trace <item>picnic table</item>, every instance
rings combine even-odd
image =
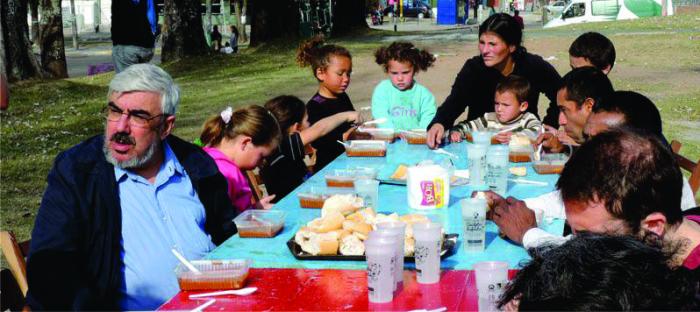
[[[445,306],[450,310],[475,310],[477,306],[476,288],[473,279],[472,265],[482,261],[507,261],[511,269],[517,269],[520,262],[530,258],[524,248],[500,237],[497,226],[492,221],[487,221],[485,251],[476,253],[463,251],[461,237],[455,247],[454,254],[441,261],[442,276],[439,284],[431,286],[416,284],[413,263],[406,263],[404,275],[404,290],[388,305],[369,305],[366,286],[366,263],[362,261],[297,260],[287,246],[287,241],[293,238],[297,230],[311,220],[320,216],[320,209],[301,208],[296,194],[312,186],[325,186],[325,175],[335,169],[374,168],[379,171],[379,178],[389,176],[399,164],[414,164],[426,159],[431,159],[436,162],[444,162],[450,157],[457,169],[467,169],[466,142],[447,144],[443,149],[458,156],[458,159],[436,153],[423,145],[412,145],[400,140],[388,145],[387,157],[347,157],[344,153],[275,205],[273,209],[283,210],[287,214],[284,228],[275,238],[244,238],[234,235],[206,256],[207,259],[223,259],[246,258],[252,259],[252,267],[247,286],[259,287],[259,291],[246,297],[223,297],[209,309],[217,310],[217,306],[227,310],[308,309],[314,310],[421,309]],[[396,212],[401,215],[409,213],[423,213],[433,220],[441,222],[446,233],[462,234],[462,221],[460,200],[471,196],[472,189],[469,185],[451,186],[449,207],[427,211],[410,209],[407,202],[406,186],[390,184],[379,184],[379,203],[374,210],[384,213]],[[510,166],[527,166],[527,174],[524,179],[546,183],[546,185],[517,184],[509,181],[506,195],[521,199],[533,197],[552,191],[559,175],[539,175],[533,169],[531,163],[510,163]],[[187,299],[189,292],[181,292],[162,306],[163,310],[195,308],[204,301]],[[556,219],[543,222],[541,227],[550,233],[562,234],[564,224],[563,220]],[[443,298],[441,302],[422,302],[426,291],[433,292],[429,297]]]

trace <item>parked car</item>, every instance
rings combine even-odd
[[[556,15],[556,16],[560,15],[564,8],[566,7],[567,3],[566,1],[558,0],[560,1],[556,1],[549,5],[546,5],[545,8],[550,15]]]
[[[432,9],[430,5],[426,3],[419,1],[414,1],[412,6],[410,6],[406,3],[403,8],[403,13],[404,17],[417,17],[421,12],[424,18],[431,18]],[[388,14],[393,12],[393,6],[388,6],[383,12],[386,17]],[[397,12],[399,9],[397,6]]]

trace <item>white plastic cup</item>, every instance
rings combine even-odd
[[[472,135],[473,143],[479,145],[487,145],[487,146],[491,144],[491,139],[494,133],[491,131],[483,130],[480,130],[476,131],[472,131]]]
[[[484,184],[484,178],[486,170],[486,155],[488,147],[487,145],[475,144],[467,144],[467,152],[469,175],[469,186],[479,186]]]
[[[375,303],[383,303],[393,301],[393,291],[395,286],[394,277],[395,255],[394,240],[381,236],[373,236],[364,242],[366,250],[365,250],[367,265],[367,280],[369,301]]]
[[[505,197],[505,195],[507,188],[507,181],[509,172],[508,169],[509,165],[508,164],[509,149],[508,145],[502,145],[500,144],[491,146],[488,150],[486,160],[486,164],[487,168],[485,177],[485,181],[489,188],[491,190],[500,195]]]
[[[481,304],[482,300],[491,304],[496,302],[501,295],[508,281],[508,263],[501,261],[487,261],[474,264],[473,268],[475,273],[478,295]],[[480,305],[480,310],[482,310]]]
[[[381,222],[376,224],[377,230],[375,231],[381,232],[385,232],[390,233],[397,236],[396,250],[395,273],[395,290],[399,288],[399,284],[403,283],[404,258],[405,242],[405,232],[406,224],[403,222],[391,221],[386,222]]]
[[[485,199],[481,198],[465,198],[461,202],[463,225],[463,246],[466,252],[483,252],[485,249],[485,240],[486,210],[487,204]]]
[[[375,210],[378,209],[379,197],[378,189],[379,187],[379,181],[372,179],[359,179],[354,181],[355,190],[358,195],[363,198],[366,207],[373,207]]]
[[[440,278],[440,256],[442,229],[442,224],[430,222],[428,223],[421,223],[413,224],[413,232],[415,240],[415,252],[414,252],[418,283],[425,284],[430,284],[439,282]]]

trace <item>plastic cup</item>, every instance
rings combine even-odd
[[[485,248],[485,242],[486,208],[487,204],[485,199],[481,198],[465,198],[461,202],[463,225],[463,246],[466,252],[483,252]]]
[[[372,179],[359,179],[354,182],[355,190],[359,196],[363,198],[366,207],[373,207],[375,210],[378,209],[378,196],[379,181]]]
[[[367,265],[367,280],[369,301],[375,303],[383,303],[393,301],[393,292],[395,285],[394,279],[395,255],[395,248],[394,250],[395,241],[387,237],[377,236],[373,236],[364,242],[366,250],[365,250]]]
[[[508,164],[509,147],[506,145],[493,145],[488,150],[486,160],[486,164],[487,168],[485,177],[485,181],[491,190],[504,197],[507,189],[507,180],[509,172],[508,169],[509,165]]]
[[[492,131],[481,130],[479,131],[474,131],[472,132],[472,136],[474,144],[481,145],[487,145],[487,146],[491,144],[491,139],[493,135]]]
[[[488,147],[487,145],[475,144],[467,144],[467,152],[469,175],[469,185],[474,186],[483,185],[486,168],[486,154]]]
[[[397,236],[396,252],[395,273],[395,289],[399,289],[399,284],[403,282],[404,257],[404,253],[405,233],[406,224],[402,222],[391,221],[387,222],[376,223],[377,231],[390,233]]]
[[[544,225],[543,220],[544,222],[544,210],[538,209],[533,209],[534,214],[535,212],[536,222],[538,226],[538,227],[542,228]]]
[[[423,284],[430,284],[439,282],[440,278],[440,255],[442,232],[441,234],[442,225],[438,223],[421,223],[413,224],[413,232],[415,240],[415,262],[417,274],[417,282]]]
[[[490,304],[495,303],[501,295],[508,281],[507,275],[508,273],[508,263],[500,261],[487,261],[474,264],[473,268],[475,273],[478,295],[481,306],[482,299]]]

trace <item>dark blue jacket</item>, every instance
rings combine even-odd
[[[106,161],[103,152],[104,136],[95,136],[58,155],[48,177],[48,185],[43,197],[32,234],[31,247],[27,266],[29,289],[26,300],[32,309],[53,310],[118,310],[120,297],[119,288],[124,283],[121,241],[121,210],[118,190],[113,166]],[[171,135],[166,140],[189,176],[206,212],[205,231],[212,236],[213,242],[218,245],[237,232],[233,220],[236,214],[227,194],[227,183],[212,159],[198,147]]]

